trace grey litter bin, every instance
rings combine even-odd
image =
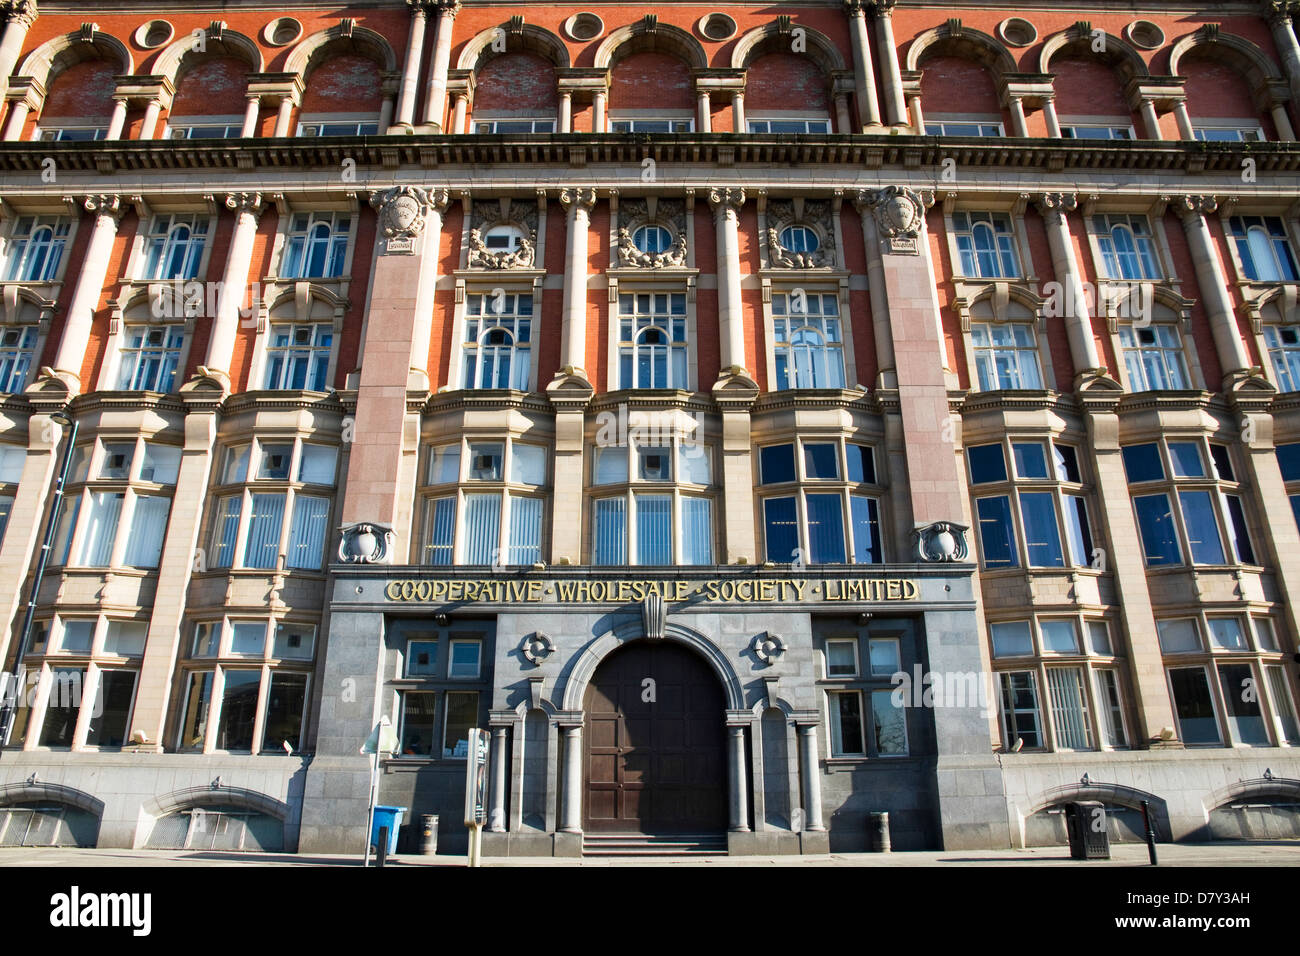
[[[873,852],[891,852],[891,844],[889,828],[889,812],[869,812],[868,817],[868,831],[869,849]]]
[[[1098,801],[1079,801],[1066,804],[1066,820],[1071,856],[1074,860],[1110,859],[1109,830],[1104,804]]]
[[[424,855],[435,855],[437,851],[439,817],[435,815],[421,815],[420,852]]]

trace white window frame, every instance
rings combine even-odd
[[[212,139],[240,139],[245,117],[241,114],[226,114],[224,115],[200,115],[168,116],[161,138],[167,140]],[[221,128],[227,131],[222,136],[196,137],[190,135],[193,129],[202,127]]]

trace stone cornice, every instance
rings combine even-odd
[[[647,136],[643,134],[447,135],[288,138],[229,141],[205,140],[0,143],[0,173],[40,175],[46,157],[54,157],[61,172],[129,173],[174,170],[224,170],[247,180],[249,171],[337,170],[346,159],[363,169],[430,169],[474,165],[549,167],[583,165],[589,160],[639,165],[651,151],[660,163],[706,164],[733,168],[752,164],[811,167],[850,166],[863,169],[939,167],[945,159],[955,159],[960,168],[1010,168],[1029,171],[1156,172],[1171,176],[1201,173],[1240,173],[1243,158],[1253,159],[1258,174],[1300,172],[1300,143],[1187,143],[1171,141],[1070,141],[1042,138],[990,138],[816,134],[798,135],[720,133]]]

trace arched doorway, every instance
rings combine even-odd
[[[725,700],[719,680],[702,658],[674,641],[636,641],[610,654],[594,672],[584,694],[584,830],[595,833],[700,834],[725,831],[727,823],[725,744]]]

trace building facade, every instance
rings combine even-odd
[[[640,7],[378,0],[355,4],[87,5],[5,0],[0,62],[5,88],[0,155],[0,572],[13,723],[0,758],[0,842],[360,852],[373,774],[361,742],[386,719],[397,742],[378,762],[378,800],[440,817],[441,848],[460,851],[469,729],[491,733],[486,854],[574,855],[658,840],[737,853],[804,853],[892,847],[986,848],[1064,842],[1063,803],[1101,800],[1116,839],[1135,838],[1145,800],[1161,839],[1300,836],[1296,664],[1300,554],[1300,55],[1295,3],[1039,5],[871,0]]]

